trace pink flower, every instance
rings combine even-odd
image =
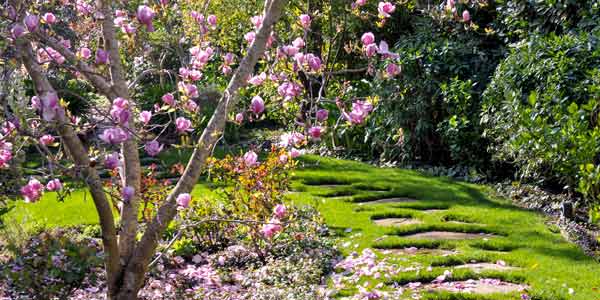
[[[60,108],[59,104],[59,100],[57,94],[53,92],[47,92],[41,96],[41,106],[42,116],[44,120],[49,121],[53,121],[58,113]],[[33,104],[33,97],[32,102]]]
[[[175,122],[177,131],[180,133],[184,133],[189,131],[193,131],[192,127],[191,129],[192,122],[189,120],[183,117],[178,117]]]
[[[303,48],[305,45],[305,43],[303,39],[299,37],[295,39],[292,43],[293,46],[297,48]]]
[[[391,14],[395,11],[395,7],[392,3],[388,2],[379,2],[378,6],[378,10],[379,16],[383,18],[387,18],[391,17],[390,13]]]
[[[199,93],[196,85],[194,84],[187,84],[183,82],[180,82],[179,85],[179,90],[187,96],[187,97],[192,98],[197,98],[199,95]]]
[[[237,113],[235,117],[235,121],[240,124],[243,122],[244,118],[243,114],[241,113]]]
[[[165,145],[161,145],[158,141],[154,140],[145,144],[144,148],[146,152],[148,155],[153,157],[159,154],[163,149],[163,146]]]
[[[196,112],[198,110],[198,106],[196,102],[192,100],[188,100],[184,105],[184,108],[190,112]]]
[[[52,180],[51,180],[47,183],[46,188],[49,191],[57,191],[62,189],[64,187],[59,179],[54,179]]]
[[[56,18],[54,14],[49,12],[43,15],[42,18],[43,19],[45,23],[50,24],[54,24],[56,22]]]
[[[109,53],[106,51],[100,48],[98,48],[96,52],[95,63],[98,64],[107,64],[109,60]]]
[[[232,73],[232,69],[231,67],[227,65],[223,65],[222,68],[222,72],[224,75],[228,75]]]
[[[244,35],[244,38],[248,44],[252,44],[256,36],[256,34],[253,30],[252,32],[249,32]]]
[[[453,8],[455,5],[455,1],[453,0],[447,0],[447,6],[451,8]]]
[[[302,155],[304,153],[300,150],[295,148],[292,148],[290,151],[290,155],[292,158],[296,158]]]
[[[227,65],[229,65],[233,63],[234,61],[234,57],[233,53],[228,53],[223,56],[224,62]]]
[[[118,167],[120,162],[119,153],[115,152],[106,155],[104,159],[104,166],[108,169],[114,169]]]
[[[367,57],[371,57],[375,55],[377,53],[378,49],[377,45],[374,43],[372,44],[370,44],[365,47],[365,54]]]
[[[316,112],[316,116],[317,120],[322,122],[323,121],[327,120],[328,116],[328,110],[326,109],[320,109]]]
[[[177,196],[176,201],[178,205],[179,206],[183,208],[188,208],[191,201],[191,195],[187,193],[183,193]]]
[[[141,111],[140,114],[139,118],[142,123],[147,124],[148,124],[151,119],[152,115],[152,112],[148,111]]]
[[[322,62],[321,61],[319,57],[314,55],[311,53],[310,53],[305,56],[305,60],[307,61],[309,67],[315,72],[316,72],[320,71]]]
[[[257,95],[258,96],[254,96],[251,101],[251,110],[254,114],[259,115],[264,111],[265,107],[264,101],[261,97]]]
[[[8,168],[9,164],[8,164],[9,162],[12,158],[12,154],[9,149],[0,149],[0,168]]]
[[[262,26],[263,18],[262,14],[257,16],[255,16],[251,17],[251,22],[254,26],[257,29]]]
[[[46,146],[50,145],[55,142],[55,138],[51,135],[46,134],[39,138],[40,143]]]
[[[38,28],[39,24],[39,17],[35,15],[29,14],[24,18],[24,22],[29,32],[33,32]]]
[[[304,29],[308,29],[310,27],[311,23],[311,18],[310,16],[306,14],[303,14],[299,16],[299,19],[301,24]]]
[[[287,209],[285,205],[281,204],[279,204],[274,207],[274,214],[276,218],[281,219],[285,217],[287,213]]]
[[[313,140],[320,140],[322,134],[323,128],[319,126],[314,126],[310,128],[309,128],[308,132]]]
[[[388,77],[395,77],[396,75],[400,74],[401,70],[399,66],[394,63],[389,63],[386,67],[386,73]]]
[[[346,120],[354,124],[362,124],[366,118],[373,108],[371,104],[367,102],[363,101],[355,101],[352,106],[352,110],[350,113],[344,112],[342,114]]]
[[[209,15],[207,18],[207,23],[214,29],[216,28],[217,22],[217,17],[214,15]]]
[[[243,159],[246,166],[253,166],[257,164],[258,158],[257,154],[253,151],[248,151],[243,155]]]
[[[288,155],[284,154],[281,154],[279,157],[279,162],[283,164],[286,164],[288,161]]]
[[[135,190],[134,188],[130,186],[127,186],[123,188],[122,193],[123,200],[126,202],[130,201],[135,195]]]
[[[278,93],[279,95],[284,97],[285,100],[289,100],[297,96],[302,92],[302,88],[301,86],[297,84],[292,82],[287,81],[283,83],[278,87]]]
[[[358,7],[364,6],[365,5],[367,0],[356,0],[354,4]]]
[[[470,13],[468,10],[464,10],[462,14],[463,21],[466,23],[470,22],[471,18]]]
[[[142,5],[138,7],[137,11],[136,16],[140,23],[144,24],[146,27],[148,32],[152,32],[154,31],[154,27],[153,26],[152,21],[155,15],[154,11],[149,7],[145,5]]]
[[[87,60],[88,59],[91,57],[91,50],[89,48],[85,47],[81,47],[77,53],[79,57],[80,57]]]
[[[257,86],[262,85],[262,84],[266,79],[266,74],[267,73],[263,72],[261,74],[254,76],[248,80],[249,83],[255,86]]]
[[[12,37],[16,39],[24,35],[26,30],[24,29],[26,28],[19,24],[15,24],[11,29],[11,33]]]
[[[369,32],[367,32],[363,34],[361,38],[361,41],[365,47],[366,46],[372,44],[375,42],[375,38],[373,33]]]
[[[378,49],[378,53],[382,55],[385,58],[391,57],[392,58],[397,58],[400,56],[396,53],[390,52],[389,50],[389,46],[386,42],[382,40],[379,45]]]
[[[269,239],[273,237],[276,233],[280,232],[283,228],[280,224],[279,220],[275,219],[271,219],[269,224],[264,224],[261,230],[262,233],[264,237]]]
[[[164,94],[161,98],[164,103],[170,106],[174,106],[175,104],[175,99],[172,93],[166,93],[168,94]]]
[[[129,107],[129,103],[126,99],[119,97],[114,100],[111,109],[110,113],[114,121],[120,124],[126,125],[129,121],[131,113],[130,114]]]
[[[21,195],[23,196],[26,203],[32,203],[38,200],[42,195],[43,189],[44,187],[38,180],[34,179],[30,179],[28,183],[20,189]]]
[[[122,129],[118,127],[112,127],[114,128],[109,128],[104,130],[104,132],[98,137],[102,140],[107,143],[112,144],[117,144],[121,143],[125,141],[129,138],[129,135]]]

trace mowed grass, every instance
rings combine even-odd
[[[313,205],[320,211],[328,225],[337,233],[341,250],[346,254],[368,248],[381,250],[407,247],[436,248],[457,250],[459,254],[451,256],[387,256],[394,262],[406,267],[416,263],[426,267],[432,266],[431,272],[404,272],[389,279],[369,280],[370,287],[382,282],[389,286],[416,281],[428,282],[453,266],[473,261],[482,262],[494,262],[501,259],[510,265],[521,268],[517,271],[475,273],[468,270],[454,270],[455,280],[489,277],[530,285],[529,295],[534,299],[554,300],[565,299],[600,300],[600,265],[581,251],[577,246],[569,243],[551,226],[546,225],[548,220],[540,214],[515,207],[508,200],[491,198],[488,187],[454,181],[448,178],[426,176],[418,172],[393,168],[377,168],[363,163],[306,155],[301,160],[300,167],[294,174],[293,189],[298,193],[290,193],[287,200],[296,205]],[[58,202],[52,193],[47,193],[42,200],[34,204],[17,203],[6,219],[10,221],[49,227],[98,223],[92,199],[80,190],[63,202]],[[489,233],[495,236],[486,239],[460,240],[417,240],[404,237],[407,235],[431,230],[473,233]],[[461,295],[449,293],[426,294],[423,299],[455,299],[495,300],[520,299],[520,294],[476,295]],[[372,220],[390,217],[409,217],[421,220],[421,224],[393,228],[377,226]],[[213,195],[207,184],[198,184],[193,192],[195,201],[204,201]],[[369,204],[368,201],[393,197],[408,197],[419,201],[401,203]],[[351,295],[356,291],[351,289],[342,294]],[[572,287],[574,294],[568,293]]]
[[[381,282],[391,285],[419,281],[427,283],[453,266],[471,262],[495,262],[502,259],[508,264],[522,269],[506,272],[488,271],[477,274],[468,270],[453,270],[454,280],[475,279],[489,277],[529,285],[528,294],[534,299],[556,300],[561,299],[578,299],[595,300],[600,299],[600,264],[583,253],[577,246],[566,241],[553,226],[548,226],[546,216],[513,206],[508,200],[491,198],[489,187],[455,181],[448,178],[426,176],[418,172],[393,168],[376,168],[366,164],[314,156],[304,156],[301,168],[295,172],[294,190],[301,192],[288,195],[290,201],[298,205],[307,204],[317,206],[326,221],[339,235],[343,253],[359,252],[366,248],[392,249],[409,247],[450,249],[458,251],[458,255],[444,256],[418,255],[387,256],[393,261],[405,267],[417,263],[425,267],[432,266],[432,272],[403,272],[389,279],[369,280],[371,288]],[[425,231],[444,231],[494,234],[493,237],[468,240],[416,240],[404,236]],[[520,294],[474,295],[443,293],[428,294],[424,299],[520,299]],[[421,220],[422,224],[394,227],[377,226],[372,220],[390,217],[409,217]],[[393,197],[405,197],[419,200],[413,202],[370,204],[364,201]],[[355,291],[347,291],[343,294],[351,295]]]

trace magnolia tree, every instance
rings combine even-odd
[[[201,175],[207,158],[222,136],[227,122],[241,124],[258,118],[265,112],[265,101],[260,94],[260,88],[268,82],[276,87],[277,95],[266,100],[276,103],[290,103],[309,100],[301,118],[290,120],[291,127],[298,129],[282,136],[281,146],[288,148],[290,157],[299,156],[299,147],[310,141],[318,142],[325,131],[330,112],[323,108],[325,86],[332,76],[346,72],[332,60],[322,58],[319,49],[309,52],[305,41],[314,30],[313,15],[320,12],[310,10],[295,17],[298,36],[288,41],[278,39],[275,25],[284,12],[286,0],[266,0],[262,14],[249,19],[254,29],[243,36],[246,43],[237,55],[217,49],[206,34],[218,26],[218,19],[204,11],[188,11],[183,15],[183,4],[167,0],[142,4],[133,9],[128,1],[97,0],[93,3],[84,0],[40,1],[34,2],[13,0],[4,3],[2,15],[3,55],[14,63],[5,65],[3,76],[7,79],[27,77],[32,80],[35,96],[26,98],[21,93],[2,93],[2,132],[0,136],[0,168],[8,168],[14,161],[13,157],[25,146],[39,150],[48,162],[20,190],[25,202],[35,202],[47,191],[61,191],[64,187],[58,175],[84,182],[92,197],[102,229],[108,295],[108,299],[135,299],[144,282],[146,273],[167,226],[189,205],[191,191]],[[142,182],[141,153],[154,157],[166,148],[160,137],[171,127],[193,151],[181,175],[149,219],[139,219]],[[175,48],[180,61],[179,70],[152,69],[132,70],[137,59],[149,51],[160,52],[164,49],[149,49],[144,39],[159,26],[169,34],[169,30],[181,26],[183,18],[195,21],[195,38],[177,37],[177,45],[165,45],[165,53]],[[222,92],[216,108],[205,126],[199,128],[195,114],[198,110],[199,87],[206,65],[215,64],[229,83]],[[369,71],[374,74],[375,65],[383,66],[379,75],[391,78],[400,74],[400,67],[394,62],[398,57],[384,41],[377,42],[374,34],[365,32],[357,43],[357,54],[369,62]],[[58,84],[58,78],[74,78],[91,86],[94,94],[105,100],[106,105],[93,104],[81,119],[70,112],[71,104],[58,96],[70,92]],[[150,74],[172,74],[178,89],[160,96],[152,110],[144,110],[135,98],[138,84]],[[339,121],[351,126],[362,124],[373,109],[373,103],[355,98],[349,107],[338,100]],[[119,196],[116,211],[99,173],[105,170],[118,170]],[[379,20],[381,27],[396,9],[393,3],[378,2],[376,11],[365,13]],[[239,109],[240,90],[254,92],[249,107]],[[281,227],[265,223],[262,233],[271,237]],[[257,163],[257,155],[250,150],[242,157],[250,166]],[[360,12],[367,1],[356,0],[347,9]],[[275,215],[280,214],[283,207],[277,206]],[[115,211],[120,215],[116,222]]]

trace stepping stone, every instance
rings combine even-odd
[[[483,294],[506,293],[512,293],[522,291],[528,288],[528,285],[517,284],[503,281],[496,279],[490,279],[486,278],[486,279],[446,282],[425,284],[417,287],[431,292],[439,291],[458,292],[464,293]]]
[[[441,212],[445,212],[447,210],[445,209],[427,209],[425,210],[421,210],[421,212],[428,214],[432,214]]]
[[[445,256],[454,255],[458,254],[458,251],[439,249],[424,248],[408,247],[410,248],[396,249],[379,249],[383,254],[402,255],[424,255]]]
[[[388,227],[395,226],[404,226],[418,224],[424,223],[421,220],[409,218],[386,218],[384,219],[380,219],[374,220],[374,223],[379,226],[384,226]]]
[[[367,201],[359,203],[358,205],[371,204],[377,204],[394,203],[398,203],[415,202],[419,200],[405,197],[395,197],[393,198],[387,198],[370,201]]]
[[[464,225],[474,225],[481,226],[485,226],[488,224],[474,223],[470,222],[456,221],[446,221],[445,223],[457,224]]]
[[[423,232],[409,235],[400,236],[404,238],[421,239],[446,240],[455,240],[472,239],[476,239],[493,237],[496,235],[481,233],[464,233],[460,232],[438,231],[431,231],[427,232]]]
[[[484,271],[510,271],[519,270],[520,268],[504,265],[506,264],[498,263],[471,263],[467,264],[455,266],[454,267],[454,268],[459,269],[469,269],[476,273],[480,273]]]

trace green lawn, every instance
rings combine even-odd
[[[450,256],[419,256],[401,257],[390,255],[389,259],[400,266],[406,266],[417,263],[423,266],[432,266],[432,272],[403,272],[390,279],[369,280],[369,287],[382,282],[388,286],[416,281],[430,282],[434,278],[453,266],[472,261],[483,262],[494,262],[500,259],[512,266],[521,267],[519,271],[474,273],[469,271],[454,271],[455,279],[496,278],[529,285],[532,299],[556,300],[561,299],[600,299],[600,265],[572,244],[566,242],[553,226],[546,225],[546,219],[543,215],[512,206],[507,200],[490,198],[488,187],[460,182],[445,178],[427,176],[414,171],[391,168],[377,168],[361,163],[306,155],[302,160],[303,167],[295,171],[293,188],[296,192],[288,195],[288,200],[297,205],[309,204],[315,206],[320,210],[329,226],[340,235],[339,246],[345,254],[367,248],[387,249],[411,247],[439,248],[456,250],[459,254]],[[97,219],[91,199],[82,192],[77,192],[63,203],[57,202],[53,193],[47,193],[40,202],[33,204],[19,203],[7,217],[23,224],[36,224],[49,227],[96,223]],[[496,235],[488,239],[450,241],[430,240],[414,240],[403,236],[432,230],[478,233],[483,232]],[[409,217],[421,220],[421,224],[398,227],[382,227],[374,224],[373,220],[389,217]],[[426,299],[519,299],[519,295],[458,296],[446,293],[426,295]],[[389,197],[410,197],[419,201],[402,203],[370,204],[364,202]],[[198,185],[193,193],[196,199],[211,193],[205,185]],[[342,294],[352,294],[354,290],[347,290]],[[468,223],[453,223],[447,221],[463,221]],[[569,295],[570,287],[575,291]]]

